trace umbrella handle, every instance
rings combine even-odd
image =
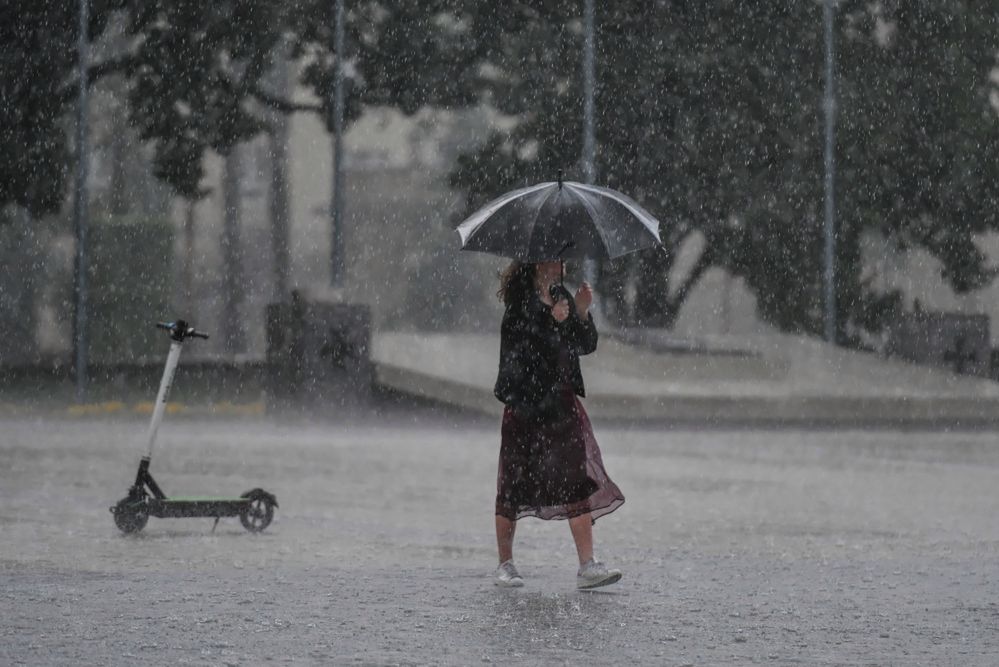
[[[554,304],[564,299],[568,300],[569,293],[564,284],[560,285],[553,284],[549,286],[549,294]]]
[[[570,301],[572,300],[572,296],[570,292],[566,287],[564,281],[564,269],[562,278],[559,284],[553,284],[549,286],[549,294],[552,299],[554,304],[563,299]]]
[[[564,259],[561,257],[566,250],[575,245],[574,241],[567,241],[559,251],[556,256],[559,260],[560,264],[560,283],[564,291],[565,264]],[[559,175],[560,183],[561,185],[561,170],[559,170]]]

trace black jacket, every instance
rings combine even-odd
[[[548,306],[533,294],[526,302],[507,305],[501,328],[501,345],[498,377],[493,392],[499,400],[513,408],[519,415],[527,417],[543,417],[558,405],[559,392],[558,361],[561,346],[567,347],[570,370],[569,379],[575,394],[585,397],[585,390],[578,356],[591,353],[597,348],[598,334],[591,315],[584,320],[578,316],[572,297],[568,293],[570,316],[560,324],[555,321]]]

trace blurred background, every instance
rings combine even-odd
[[[165,351],[150,322],[184,317],[214,335],[193,354],[203,363],[259,368],[269,358],[268,305],[290,304],[293,297],[363,306],[370,331],[496,333],[502,310],[494,295],[502,259],[459,252],[456,224],[469,212],[508,189],[555,178],[556,171],[628,192],[661,220],[665,252],[647,251],[594,268],[603,328],[624,333],[650,331],[673,346],[739,348],[740,338],[784,334],[820,337],[837,346],[995,379],[997,292],[999,9],[991,3],[803,1],[789,3],[553,0],[535,2],[298,0],[28,2],[13,0],[1,12],[0,97],[0,378],[71,378],[81,358],[94,378],[109,378],[128,364],[157,368]]]

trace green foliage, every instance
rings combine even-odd
[[[762,316],[785,329],[818,332],[822,322],[823,127],[824,53],[822,3],[674,2],[632,1],[601,4],[598,9],[597,92],[598,181],[633,194],[664,222],[664,239],[672,255],[650,253],[605,267],[605,281],[620,298],[633,284],[635,319],[658,325],[669,325],[691,285],[669,285],[666,277],[680,244],[697,231],[709,241],[692,277],[711,264],[743,276],[758,296]],[[977,3],[926,1],[911,3],[839,2],[836,23],[838,96],[837,133],[837,297],[840,335],[872,325],[872,314],[890,311],[869,306],[881,298],[860,280],[859,243],[862,230],[874,228],[894,237],[898,244],[925,248],[943,262],[943,277],[959,292],[985,285],[993,276],[974,234],[997,229],[999,196],[999,126],[989,99],[999,40],[999,7]],[[520,10],[476,3],[467,10],[474,42],[489,41],[493,48],[477,52],[481,70],[492,74],[469,81],[479,97],[520,120],[510,133],[495,133],[478,151],[459,160],[452,183],[469,194],[469,208],[523,181],[549,180],[560,167],[578,177],[581,136],[582,2],[519,3]]]
[[[524,182],[552,179],[559,168],[578,179],[582,115],[582,0],[389,2],[364,0],[347,2],[346,54],[332,53],[332,1],[223,0],[219,2],[95,0],[89,35],[102,45],[115,25],[122,48],[99,51],[91,78],[122,75],[129,90],[129,120],[154,147],[157,174],[185,197],[201,195],[202,157],[208,148],[221,152],[267,128],[266,111],[313,111],[330,121],[333,73],[338,57],[348,62],[348,123],[368,105],[387,105],[411,113],[425,106],[449,108],[486,104],[518,121],[510,132],[498,132],[458,162],[450,181],[468,195],[469,208]],[[824,54],[822,2],[618,0],[597,5],[597,174],[600,182],[631,193],[661,219],[668,253],[650,253],[605,267],[616,310],[646,323],[669,326],[696,278],[713,265],[740,275],[757,294],[763,316],[787,330],[818,331],[821,327]],[[944,279],[958,292],[982,287],[995,275],[974,238],[999,226],[999,124],[990,100],[999,41],[999,6],[967,0],[842,1],[836,2],[837,86],[837,296],[840,335],[871,326],[881,296],[860,280],[859,240],[866,230],[878,230],[901,247],[924,247],[942,262]],[[15,202],[37,216],[56,210],[66,196],[67,116],[74,103],[75,3],[14,0],[0,9],[0,114],[0,149],[8,158],[0,167],[0,205]],[[301,66],[299,83],[315,94],[314,103],[278,99],[263,85],[278,45],[287,42]],[[703,254],[684,283],[670,285],[668,277],[680,245],[698,234],[707,240]]]
[[[923,1],[887,4],[882,13],[867,10],[859,3],[846,14],[852,29],[845,32],[841,50],[844,70],[839,141],[843,216],[853,224],[878,229],[902,247],[922,246],[942,262],[944,279],[959,293],[988,284],[994,275],[973,236],[997,228],[996,208],[999,203],[999,119],[989,99],[996,89],[993,77],[999,45],[999,7],[991,3]]]
[[[90,0],[91,83],[107,76],[121,77],[128,94],[128,118],[143,140],[153,144],[155,173],[183,197],[196,198],[203,195],[203,156],[208,148],[226,155],[233,146],[267,130],[270,112],[318,112],[332,129],[333,71],[339,55],[332,52],[332,3],[328,0],[221,0],[215,3],[186,0]],[[77,99],[77,3],[60,0],[13,0],[0,8],[0,115],[0,150],[7,158],[0,166],[0,204],[17,203],[37,218],[58,210],[65,199],[71,154],[70,132]],[[412,114],[430,102],[447,107],[474,104],[475,96],[462,83],[477,64],[464,58],[469,43],[461,24],[434,20],[461,3],[442,0],[398,3],[369,0],[346,3],[346,122],[356,119],[366,105],[390,105]],[[293,58],[303,64],[298,83],[316,95],[314,103],[283,99],[266,88],[267,74],[287,41]],[[413,85],[417,74],[435,82],[433,86]]]
[[[87,335],[91,360],[95,363],[129,362],[143,356],[156,356],[163,343],[163,333],[154,328],[154,323],[169,318],[172,286],[173,228],[167,221],[121,216],[91,220],[88,237],[90,263],[87,270],[89,316]]]
[[[66,175],[63,165],[67,159],[67,139],[59,123],[69,106],[57,97],[66,73],[75,63],[76,8],[74,3],[49,2],[36,4],[30,0],[13,0],[0,7],[0,42],[5,46],[0,52],[0,151],[6,158],[0,162],[0,206],[14,202],[34,212],[54,210],[61,203]]]

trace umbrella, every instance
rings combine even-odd
[[[464,250],[480,251],[528,262],[583,258],[608,259],[649,247],[661,245],[658,221],[631,198],[612,189],[569,181],[562,182],[561,173],[557,182],[541,183],[513,191],[494,199],[462,222],[457,228]]]

